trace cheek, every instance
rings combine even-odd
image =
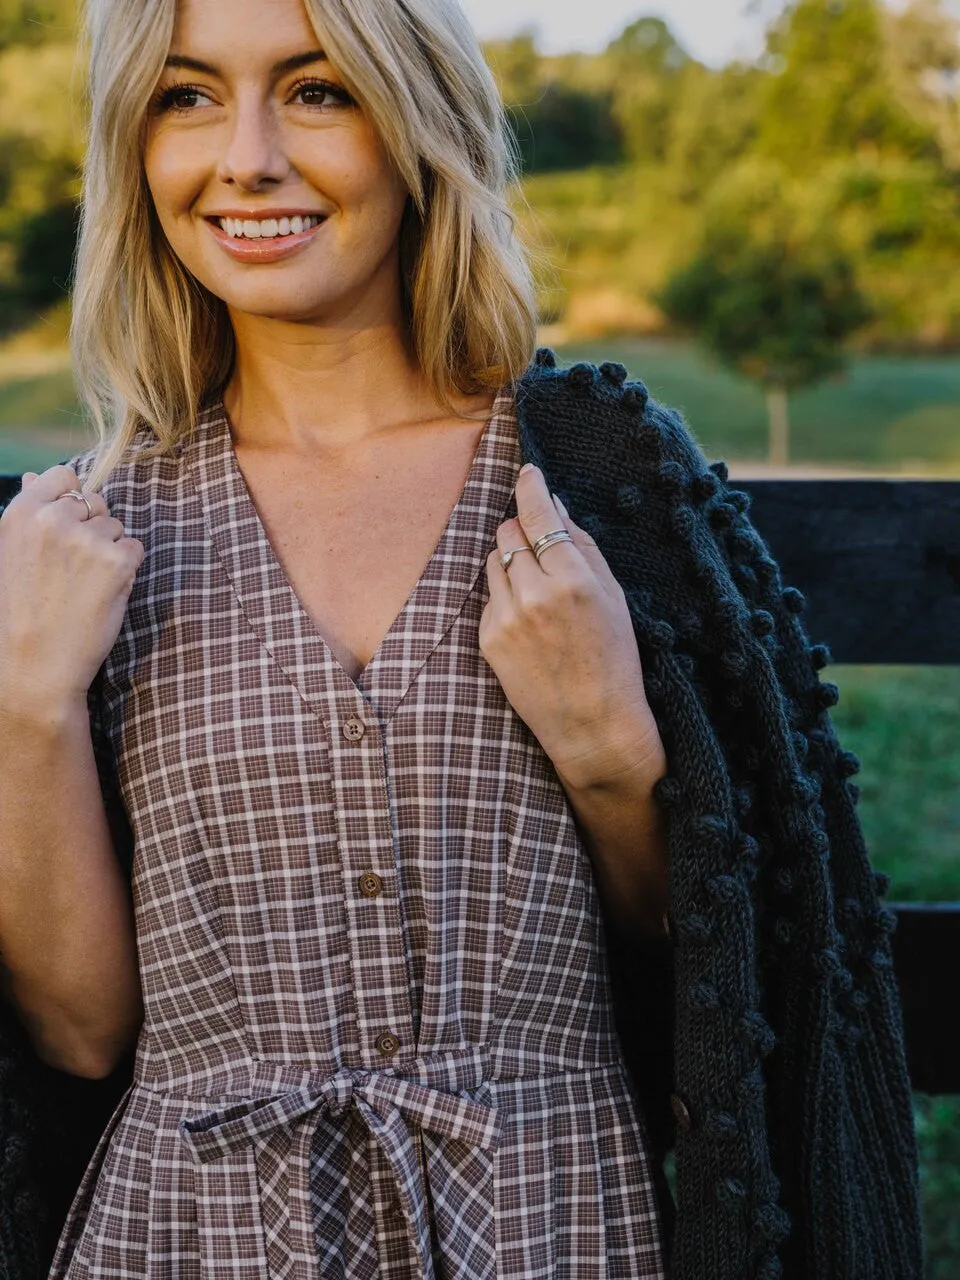
[[[405,185],[384,151],[369,129],[362,127],[350,136],[344,137],[341,146],[328,154],[327,173],[335,181],[336,193],[341,202],[362,211],[379,225],[392,226],[401,217],[407,196]],[[318,183],[322,190],[322,179]]]
[[[198,187],[202,165],[190,146],[183,138],[177,140],[160,138],[149,142],[144,153],[144,172],[161,223],[185,209],[194,197]]]

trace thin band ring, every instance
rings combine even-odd
[[[71,497],[83,501],[87,508],[88,513],[84,520],[90,519],[93,515],[93,510],[90,502],[87,496],[79,490],[70,490],[57,496],[58,498],[67,497]]]
[[[573,540],[570,534],[564,529],[559,529],[547,533],[540,538],[533,544],[532,549],[539,563],[544,552],[551,546],[563,542],[572,542]]]
[[[500,562],[503,569],[507,570],[514,556],[522,551],[533,551],[534,549],[528,545],[525,545],[520,547],[514,548],[502,553],[500,557]]]

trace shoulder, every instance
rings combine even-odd
[[[591,470],[628,467],[642,470],[671,462],[690,480],[707,470],[706,458],[680,412],[653,399],[643,381],[629,378],[627,369],[620,362],[606,361],[596,365],[582,361],[567,367],[560,366],[550,348],[541,348],[517,385],[515,395],[521,445],[531,456],[540,453],[578,456]]]
[[[187,440],[178,441],[171,448],[163,449],[151,428],[143,427],[135,433],[98,488],[112,514],[123,520],[127,533],[135,537],[134,527],[148,525],[160,506],[169,500],[177,501],[185,487],[188,469],[186,458]],[[87,485],[99,460],[104,454],[106,446],[96,445],[67,459],[65,463],[74,469],[82,487]]]

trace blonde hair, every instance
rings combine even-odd
[[[529,364],[535,344],[536,312],[530,269],[507,202],[509,184],[517,175],[516,154],[496,85],[457,0],[303,0],[321,46],[368,117],[411,195],[401,230],[401,275],[406,313],[418,361],[430,388],[442,404],[450,405],[453,392],[474,393],[514,382]],[[142,152],[149,103],[170,47],[176,0],[88,0],[86,30],[90,51],[91,118],[75,279],[71,336],[78,393],[98,431],[98,454],[86,484],[97,489],[126,455],[138,432],[148,427],[158,441],[137,456],[164,454],[190,433],[203,401],[221,390],[233,367],[234,341],[226,307],[182,267],[159,228],[144,175]]]

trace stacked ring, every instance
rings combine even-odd
[[[559,529],[550,532],[544,535],[533,544],[532,549],[539,563],[543,554],[549,547],[562,542],[572,542],[573,540],[570,534],[564,529]]]
[[[71,490],[58,495],[58,498],[71,497],[81,501],[86,505],[87,513],[83,520],[89,520],[93,515],[93,508],[86,494],[79,490]]]
[[[513,557],[521,551],[532,551],[533,547],[526,545],[506,551],[502,553],[500,557],[500,561],[501,565],[504,570],[508,569]]]

